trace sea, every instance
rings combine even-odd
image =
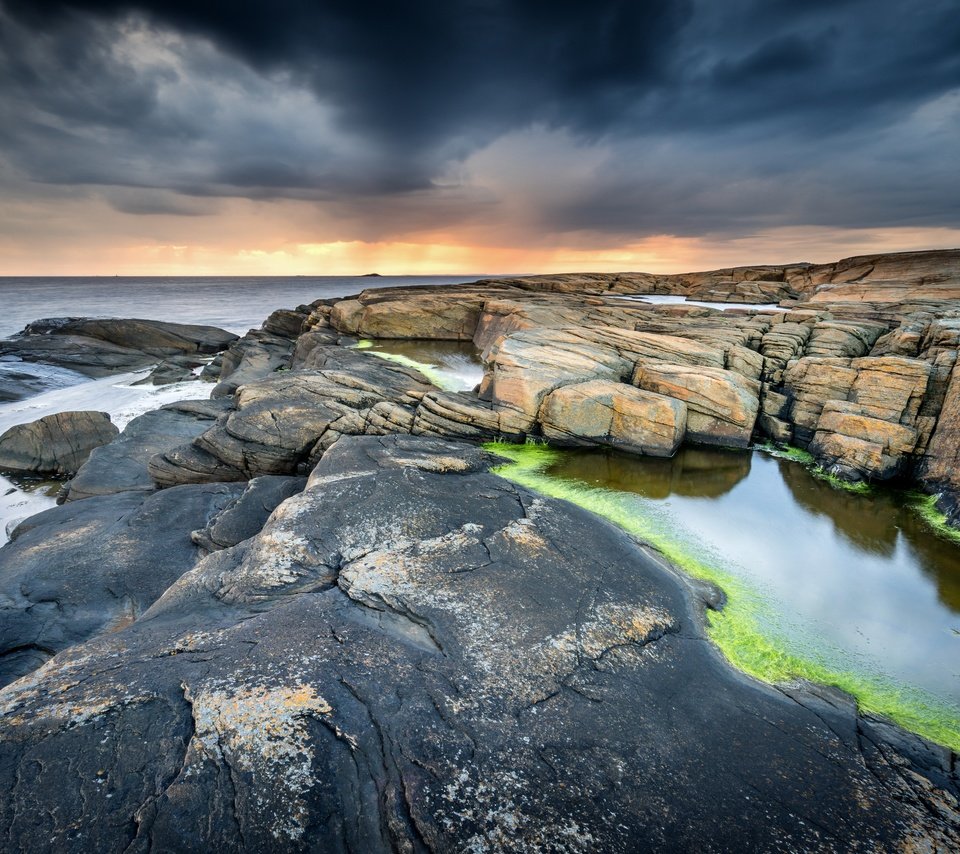
[[[10,337],[32,321],[42,318],[74,316],[139,318],[212,325],[240,334],[259,325],[276,308],[292,308],[315,300],[351,295],[368,288],[453,284],[475,281],[484,275],[463,276],[313,276],[277,277],[0,277],[0,338]]]

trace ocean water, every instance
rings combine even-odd
[[[0,338],[12,336],[32,321],[46,317],[84,316],[140,318],[213,325],[240,334],[259,325],[276,308],[292,308],[318,299],[346,296],[371,288],[464,283],[485,277],[479,274],[469,276],[283,277],[0,277]]]

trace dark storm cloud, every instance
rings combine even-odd
[[[947,93],[960,88],[960,14],[955,0],[726,0],[658,0],[407,2],[222,1],[15,0],[0,20],[0,152],[26,176],[43,182],[157,188],[197,198],[222,195],[316,200],[386,230],[401,198],[411,219],[427,228],[498,210],[488,191],[450,190],[459,163],[469,170],[466,182],[498,168],[497,142],[531,130],[561,135],[570,169],[525,182],[532,225],[546,230],[694,234],[781,224],[884,225],[902,222],[957,226],[960,216],[960,172],[956,141],[960,112]],[[578,173],[579,163],[597,149],[604,155],[592,170]],[[493,152],[479,168],[471,157],[489,145]],[[126,201],[127,209],[149,214],[152,204]],[[165,198],[157,209],[175,213],[179,206]],[[520,153],[536,172],[537,151]]]

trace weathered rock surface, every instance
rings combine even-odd
[[[11,542],[0,548],[0,685],[20,677],[59,651],[100,633],[116,631],[132,622],[182,574],[193,566],[200,554],[191,539],[192,530],[204,527],[210,518],[242,492],[239,486],[208,485],[182,487],[150,495],[134,492],[89,498],[45,511],[22,522],[13,530]]]
[[[746,447],[750,442],[759,407],[759,383],[735,372],[715,368],[676,364],[639,363],[632,380],[641,389],[684,402],[688,411],[686,422],[686,435],[692,440],[707,444],[719,444]]]
[[[211,426],[215,419],[229,410],[232,404],[228,401],[184,400],[153,410],[132,420],[117,438],[93,451],[71,480],[64,487],[60,500],[68,501],[132,490],[148,492],[156,488],[146,468],[152,456],[168,451],[195,438]]]
[[[94,449],[111,442],[120,432],[111,422],[109,415],[103,412],[75,411],[49,415],[32,422],[15,425],[0,435],[0,471],[19,473],[42,473],[63,476],[75,473]]]
[[[140,369],[157,362],[158,358],[195,354],[212,354],[226,348],[237,336],[214,327],[133,319],[59,318],[37,321],[12,338],[0,341],[0,356],[8,355],[29,362],[39,362],[71,369],[87,376],[100,377],[114,373]]]
[[[318,456],[342,434],[411,432],[415,405],[434,387],[416,371],[348,349],[319,347],[306,363],[321,366],[314,370],[298,370],[282,372],[242,386],[235,395],[234,407],[192,442],[157,455],[149,463],[150,476],[158,485],[243,480],[262,474],[292,475]]]
[[[539,419],[544,436],[559,445],[604,445],[630,452],[655,456],[672,456],[685,434],[688,417],[686,403],[664,395],[652,393],[619,382],[596,380],[589,382],[564,386],[550,393],[541,407]]]
[[[258,534],[275,508],[284,501],[303,490],[307,481],[306,477],[262,476],[250,480],[241,495],[226,505],[204,528],[191,532],[192,541],[208,552],[228,548]]]
[[[178,580],[136,623],[68,650],[1,693],[0,830],[12,850],[531,851],[737,850],[776,851],[955,849],[960,842],[955,818],[959,779],[948,755],[866,718],[838,695],[763,687],[735,675],[704,639],[697,599],[631,538],[570,505],[537,497],[484,472],[487,456],[471,447],[407,437],[341,439],[326,453],[303,492],[283,503],[256,537],[212,554]],[[153,557],[130,556],[128,570],[152,565]],[[51,511],[81,513],[99,498]]]

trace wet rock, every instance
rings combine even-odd
[[[62,476],[74,474],[94,449],[110,442],[120,433],[106,412],[74,411],[49,415],[32,422],[13,426],[0,436],[0,471],[19,473],[42,473]]]
[[[550,393],[541,407],[539,418],[544,436],[557,444],[579,446],[599,445],[612,447],[629,452],[657,456],[671,456],[676,450],[684,436],[687,422],[687,405],[679,400],[642,390],[626,384],[603,379],[590,382],[564,386]]]
[[[959,783],[949,757],[916,739],[896,740],[889,729],[857,715],[854,704],[827,692],[779,691],[736,676],[704,640],[698,598],[629,536],[568,504],[534,496],[483,471],[490,458],[474,447],[407,437],[365,437],[338,441],[314,471],[304,492],[278,506],[260,535],[214,553],[181,578],[132,626],[69,649],[2,693],[0,831],[30,850],[400,850],[530,850],[621,851],[651,848],[789,850],[851,849],[898,850],[920,840],[949,851],[960,843],[953,818]]]
[[[65,485],[60,501],[69,501],[130,490],[149,492],[156,487],[148,474],[147,464],[152,457],[190,441],[210,427],[215,419],[229,410],[231,404],[226,401],[185,400],[170,404],[133,419],[113,441],[94,450],[72,479]]]
[[[190,364],[180,360],[167,359],[160,362],[151,372],[148,376],[135,384],[162,386],[191,380],[195,378],[193,368],[198,367],[200,363]]]
[[[18,401],[49,390],[78,384],[88,379],[85,375],[68,369],[22,361],[18,358],[0,356],[0,403]]]
[[[183,573],[193,566],[199,554],[189,535],[240,493],[241,487],[211,485],[183,487],[152,495],[130,492],[89,498],[39,513],[20,523],[12,533],[12,541],[0,549],[0,684],[5,684],[29,672],[56,652],[103,632],[117,631],[132,622]]]

